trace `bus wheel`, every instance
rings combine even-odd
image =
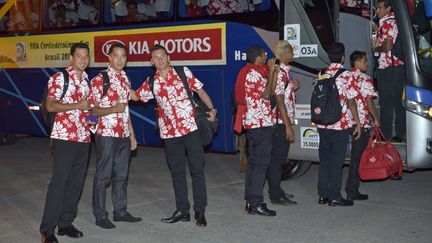
[[[290,179],[297,178],[305,174],[310,168],[312,164],[312,163],[308,161],[290,160],[286,160],[284,164],[283,165],[283,169],[282,173],[281,180],[286,180]]]

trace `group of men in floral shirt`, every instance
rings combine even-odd
[[[124,70],[127,60],[127,50],[123,44],[112,44],[108,54],[110,65],[108,69],[95,76],[90,83],[85,71],[89,62],[89,47],[83,42],[72,45],[70,55],[71,65],[66,68],[69,77],[65,78],[62,72],[55,73],[48,81],[47,111],[57,113],[51,133],[54,163],[53,173],[47,194],[42,222],[40,228],[42,242],[47,243],[58,242],[53,230],[58,227],[57,234],[77,238],[83,237],[83,233],[72,224],[77,215],[77,208],[84,182],[89,155],[90,131],[95,134],[97,160],[93,188],[93,212],[98,226],[105,229],[111,229],[116,226],[108,219],[108,213],[105,209],[106,190],[111,183],[112,189],[112,199],[114,207],[113,221],[139,222],[142,218],[132,216],[127,210],[127,184],[129,169],[130,151],[135,149],[137,144],[129,112],[128,101],[141,99],[144,103],[155,97],[158,105],[160,134],[165,143],[167,159],[173,180],[176,202],[176,210],[172,217],[161,219],[166,223],[173,223],[190,220],[189,211],[190,207],[187,194],[186,167],[185,153],[187,152],[193,187],[195,219],[197,226],[206,226],[205,209],[207,205],[207,198],[204,171],[204,151],[195,120],[195,111],[180,77],[171,66],[168,53],[163,46],[155,45],[151,51],[151,62],[156,68],[153,89],[151,91],[148,78],[137,91],[132,90],[130,81]],[[195,91],[209,108],[207,114],[210,121],[216,120],[216,111],[210,98],[203,88],[202,84],[187,67],[183,67],[190,90]],[[65,86],[67,89],[63,97],[62,93]],[[64,86],[67,79],[68,85]]]

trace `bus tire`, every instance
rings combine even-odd
[[[290,160],[286,160],[283,166],[282,174],[281,179],[282,181],[290,179],[292,179],[300,177],[306,173],[310,168],[312,164],[312,162],[308,161]]]

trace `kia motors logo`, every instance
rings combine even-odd
[[[102,47],[102,52],[104,55],[108,57],[109,53],[108,55],[110,49],[113,44],[120,44],[125,45],[122,41],[118,40],[109,40],[103,44]]]

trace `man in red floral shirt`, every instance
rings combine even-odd
[[[359,92],[355,99],[359,116],[361,131],[360,139],[352,141],[351,152],[351,157],[348,177],[346,183],[345,190],[347,195],[347,199],[352,201],[355,200],[367,200],[369,195],[360,193],[359,189],[360,183],[359,172],[358,172],[361,156],[364,150],[367,146],[370,135],[370,129],[371,127],[369,113],[373,118],[374,122],[374,126],[379,127],[380,125],[375,106],[374,101],[377,95],[375,91],[371,77],[366,74],[368,67],[367,52],[359,51],[355,51],[350,55],[351,70],[354,84],[357,86]]]
[[[273,123],[273,114],[270,101],[262,97],[267,85],[267,66],[265,65],[267,57],[265,50],[259,46],[253,45],[247,49],[246,54],[248,63],[239,72],[236,83],[235,91],[238,107],[234,129],[238,132],[241,131],[241,127],[245,128],[248,145],[248,166],[245,178],[245,191],[246,209],[249,214],[255,214],[269,216],[275,216],[276,212],[267,208],[263,196],[263,188],[271,159]]]
[[[133,97],[134,100],[139,98],[142,102],[146,102],[153,98],[156,99],[158,110],[158,119],[160,135],[164,141],[167,160],[173,181],[176,203],[176,209],[171,217],[160,220],[166,223],[175,223],[181,221],[190,221],[190,205],[188,199],[186,173],[185,151],[187,153],[189,169],[191,173],[194,205],[193,208],[195,212],[194,218],[198,226],[206,226],[205,209],[207,205],[207,196],[204,169],[204,154],[203,147],[195,119],[195,111],[180,77],[171,65],[167,50],[162,45],[155,45],[151,50],[151,63],[156,69],[154,76],[153,91],[149,85],[149,77],[136,92],[138,97]],[[191,92],[196,92],[200,98],[209,108],[208,113],[210,122],[215,120],[217,111],[214,107],[210,98],[203,88],[203,83],[198,80],[187,67],[184,67],[184,72]]]
[[[90,134],[89,127],[85,120],[88,114],[89,104],[87,100],[90,90],[87,81],[88,77],[85,71],[89,62],[89,48],[87,44],[81,43],[72,45],[70,53],[71,66],[67,67],[69,86],[63,98],[61,98],[63,90],[65,79],[62,72],[57,72],[49,79],[48,84],[47,111],[52,112],[57,112],[51,134],[54,164],[53,169],[53,174],[48,188],[42,222],[40,226],[41,238],[42,242],[47,243],[58,242],[54,234],[55,227],[58,226],[58,235],[66,235],[73,238],[83,237],[83,233],[75,228],[72,223],[77,215],[77,206],[84,183],[89,153]]]
[[[330,206],[352,206],[353,202],[342,198],[340,191],[341,191],[343,167],[349,136],[348,130],[355,124],[360,124],[355,99],[358,94],[358,90],[353,81],[351,72],[345,70],[336,78],[335,82],[338,90],[342,112],[341,119],[336,123],[329,125],[317,125],[320,139],[319,144],[319,155],[320,163],[319,167],[318,184],[319,204],[328,204]],[[324,73],[333,76],[343,67],[345,51],[343,43],[334,43],[328,47],[328,55],[331,63]],[[360,126],[356,126],[353,134],[357,140],[360,136]]]
[[[380,19],[377,35],[377,39],[372,41],[372,51],[379,54],[378,61],[377,78],[380,109],[381,128],[384,135],[389,141],[391,139],[396,142],[400,142],[405,138],[406,128],[406,122],[405,111],[402,105],[401,97],[402,98],[406,76],[406,71],[404,63],[392,53],[396,39],[399,33],[394,14],[392,12],[390,0],[377,0],[377,14]],[[392,138],[393,130],[393,111],[396,114],[395,125],[396,136]]]
[[[91,112],[99,116],[95,134],[97,160],[96,169],[93,186],[93,213],[96,219],[96,225],[108,230],[116,227],[108,218],[108,213],[105,209],[106,190],[111,181],[112,189],[112,199],[114,207],[113,218],[114,221],[137,222],[141,221],[141,218],[132,216],[127,210],[127,185],[129,169],[130,151],[135,149],[137,145],[130,117],[128,103],[130,96],[130,82],[123,68],[125,67],[127,59],[127,52],[126,47],[122,44],[113,44],[109,51],[109,57],[110,65],[106,71],[109,81],[109,86],[104,95],[104,79],[102,74],[99,74],[93,78],[90,98],[90,102],[96,105]]]

